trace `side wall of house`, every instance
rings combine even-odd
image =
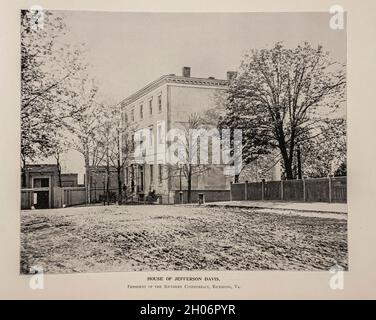
[[[218,104],[225,92],[223,88],[200,86],[194,86],[174,85],[170,87],[171,121],[171,127],[180,128],[182,127],[182,123],[186,122],[192,114],[196,113],[199,115],[203,115],[207,110],[219,109]],[[201,173],[195,174],[192,178],[192,189],[202,190],[207,189],[229,189],[231,178],[223,175],[223,165],[214,165],[210,164],[209,168]],[[171,190],[178,190],[180,187],[180,177],[177,173],[172,177],[171,186]],[[183,177],[182,182],[182,189],[187,189],[187,179]]]

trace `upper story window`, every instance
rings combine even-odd
[[[162,110],[162,98],[160,94],[158,97],[158,111],[161,112]]]
[[[134,109],[132,109],[131,112],[131,121],[134,122],[135,120]]]
[[[143,119],[143,104],[141,104],[140,107],[140,119]]]
[[[153,126],[150,126],[149,129],[149,146],[152,146],[153,144]]]
[[[135,147],[135,137],[133,134],[131,137],[130,145],[131,151],[134,151]]]
[[[152,115],[153,111],[153,107],[152,102],[154,100],[150,99],[149,102],[149,115]]]
[[[162,125],[158,125],[157,130],[158,143],[161,144],[163,143],[162,126]]]
[[[126,112],[122,112],[121,115],[121,116],[123,127],[127,122],[128,121]]]

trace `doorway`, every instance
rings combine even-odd
[[[144,191],[144,166],[142,165],[141,164],[139,168],[140,170],[140,191]]]
[[[49,191],[37,191],[35,192],[34,193],[34,207],[37,209],[48,209],[49,207]]]

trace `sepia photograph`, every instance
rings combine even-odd
[[[48,274],[154,271],[312,271],[349,270],[347,186],[347,34],[345,13],[314,12],[144,12],[54,10],[34,6],[20,11],[20,129],[20,250],[19,273],[24,276],[41,272]]]

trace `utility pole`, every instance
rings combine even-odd
[[[179,162],[179,190],[179,201],[181,205],[183,203],[183,199],[182,182],[182,164],[183,163]]]
[[[179,171],[180,185],[180,191],[182,191],[182,167],[180,163],[179,167]]]
[[[106,130],[107,135],[106,152],[106,183],[107,181],[106,190],[106,195],[107,205],[109,205],[109,188],[110,174],[109,157],[109,127],[107,127]]]
[[[106,205],[106,190],[105,192],[106,188],[105,181],[105,177],[103,177],[103,204]]]

